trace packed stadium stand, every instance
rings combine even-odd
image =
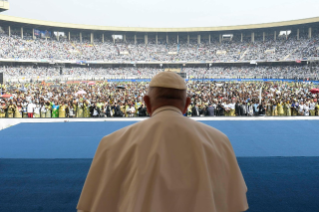
[[[222,27],[190,28],[135,28],[94,26],[60,23],[27,19],[0,15],[0,62],[5,81],[19,79],[39,78],[46,80],[51,77],[60,77],[97,76],[107,78],[149,78],[159,71],[163,71],[166,68],[177,68],[187,73],[188,77],[201,78],[239,78],[243,77],[264,78],[316,79],[318,77],[316,65],[312,66],[318,60],[319,42],[319,18],[313,18],[291,21],[262,24]]]

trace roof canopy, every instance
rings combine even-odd
[[[288,21],[269,23],[256,24],[246,25],[230,26],[208,27],[200,27],[178,28],[154,28],[132,27],[120,27],[108,26],[86,25],[76,24],[45,21],[16,17],[4,15],[0,15],[0,25],[2,26],[6,25],[11,26],[32,27],[51,28],[65,30],[75,30],[79,31],[83,30],[98,31],[105,31],[128,32],[201,32],[224,31],[233,31],[246,30],[263,29],[272,28],[296,26],[300,25],[319,24],[319,17]]]

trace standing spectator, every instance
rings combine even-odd
[[[24,100],[22,104],[22,117],[24,118],[28,118],[28,109],[27,111],[28,105],[26,100]]]
[[[61,101],[61,104],[59,106],[59,111],[58,115],[59,113],[59,118],[65,118],[66,116],[66,111],[68,108],[68,107],[65,101]]]
[[[51,104],[52,112],[52,118],[58,118],[59,116],[59,104],[57,103],[56,105],[54,100]]]
[[[19,101],[15,107],[15,113],[14,117],[17,118],[22,118],[22,109],[21,104]]]
[[[52,112],[52,107],[49,101],[47,102],[46,102],[45,106],[46,112],[45,117],[47,118],[51,118],[52,115],[51,110]]]
[[[9,118],[13,118],[15,111],[15,104],[14,106],[13,101],[14,100],[10,99],[9,104],[7,108],[7,115],[8,113],[7,117]]]
[[[284,115],[287,116],[291,116],[291,105],[289,101],[290,100],[287,100],[284,105]]]
[[[29,118],[33,118],[34,108],[35,110],[35,105],[31,99],[30,102],[27,106],[28,119]]]
[[[100,108],[98,107],[97,106],[95,102],[93,102],[92,106],[90,108],[91,117],[96,118],[98,118],[100,115]]]
[[[247,116],[247,108],[246,101],[243,101],[241,105],[240,106],[239,110],[241,111],[241,115],[243,116]]]
[[[266,107],[265,107],[263,102],[262,101],[260,105],[258,105],[258,112],[259,116],[265,116],[266,111]]]
[[[141,103],[140,107],[138,109],[138,115],[139,117],[143,117],[147,116],[147,109],[145,105],[143,104],[145,103]]]
[[[309,107],[309,111],[311,116],[315,116],[315,110],[316,104],[312,98],[310,101]]]
[[[46,106],[44,103],[45,102],[42,102],[41,109],[40,110],[41,118],[45,118],[46,116],[46,109],[47,111]]]
[[[70,118],[74,118],[75,116],[75,106],[72,101],[68,103],[68,117]]]
[[[298,107],[298,115],[300,116],[304,116],[304,105],[302,101],[301,101]]]
[[[112,117],[113,113],[112,115],[112,107],[108,104],[110,103],[106,102],[104,108],[105,113],[106,117]]]
[[[304,116],[309,116],[309,104],[307,101],[304,106]]]
[[[127,117],[134,117],[135,111],[136,113],[135,107],[131,104],[129,104],[127,109],[126,110]]]
[[[215,116],[215,108],[214,108],[212,103],[210,103],[207,109],[207,116]]]
[[[6,105],[4,100],[0,99],[0,118],[5,118],[6,114],[5,113]]]
[[[40,113],[41,107],[39,103],[37,103],[34,108],[34,113],[33,118],[40,118]]]
[[[192,109],[192,117],[198,117],[200,114],[199,107],[199,103],[196,103]]]

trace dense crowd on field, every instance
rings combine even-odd
[[[59,60],[104,61],[120,62],[143,61],[168,61],[172,62],[185,61],[240,61],[263,60],[269,61],[290,60],[299,60],[310,57],[318,57],[319,46],[318,42],[319,36],[319,31],[313,28],[312,38],[308,38],[307,33],[300,33],[299,40],[294,32],[286,36],[278,36],[275,41],[273,36],[267,36],[264,41],[262,35],[256,35],[255,42],[251,42],[250,38],[245,38],[241,43],[240,36],[235,36],[230,40],[224,40],[221,42],[216,39],[212,39],[210,43],[207,39],[201,39],[200,45],[195,38],[189,41],[180,39],[178,43],[172,37],[168,43],[164,40],[160,40],[156,45],[155,39],[149,38],[147,45],[143,40],[138,40],[136,44],[134,40],[115,40],[117,41],[106,40],[102,42],[96,38],[92,45],[89,40],[83,40],[81,43],[78,38],[69,40],[65,37],[44,39],[39,38],[33,39],[29,36],[21,37],[13,33],[10,37],[4,33],[0,34],[0,58],[7,59],[36,59]]]
[[[90,82],[73,84],[64,83],[48,84],[44,82],[36,82],[23,84],[19,83],[5,84],[1,89],[3,95],[0,99],[0,118],[59,118],[120,117],[144,117],[148,115],[143,99],[148,91],[148,82],[110,83],[103,81]],[[192,117],[207,116],[319,116],[319,90],[311,83],[263,82],[208,82],[190,81],[187,83],[188,89],[188,95],[191,99],[191,103],[188,109],[186,116]]]
[[[67,78],[86,77],[89,79],[99,76],[108,79],[127,79],[131,78],[140,79],[149,79],[158,73],[164,70],[163,68],[141,67],[129,67],[111,68],[103,67],[99,68],[89,67],[69,67],[63,68],[61,76],[60,68],[35,66],[0,66],[0,72],[3,72],[6,79],[9,80],[15,78],[20,79],[24,77],[31,79],[36,79],[39,77],[60,77]],[[189,78],[274,78],[297,79],[308,79],[318,80],[319,78],[317,67],[311,71],[309,66],[303,65],[267,66],[263,65],[246,65],[242,66],[216,66],[200,68],[201,67],[186,67],[180,68],[180,72],[185,72]]]

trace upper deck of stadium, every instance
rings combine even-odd
[[[208,64],[215,63],[246,63],[257,64],[252,61],[264,62],[296,62],[313,60],[318,57],[319,47],[317,42],[319,33],[319,17],[288,21],[269,23],[232,26],[204,27],[176,28],[156,28],[122,27],[87,25],[53,22],[22,18],[4,15],[0,15],[0,23],[1,31],[0,41],[4,44],[0,49],[0,61],[5,62],[43,62],[54,61],[60,63],[72,63],[80,60],[86,63],[163,63],[204,63]],[[94,45],[86,45],[90,43]]]
[[[76,24],[46,21],[16,17],[4,15],[0,14],[0,26],[5,27],[26,28],[31,29],[35,28],[39,29],[56,31],[67,32],[95,32],[99,34],[103,33],[110,34],[130,34],[145,33],[149,34],[156,33],[163,33],[167,34],[172,33],[172,34],[179,33],[183,34],[186,33],[198,33],[205,34],[213,32],[218,33],[218,32],[223,33],[250,32],[262,32],[260,31],[268,32],[271,30],[311,30],[314,26],[315,28],[319,27],[319,17],[287,21],[268,23],[255,24],[245,25],[227,26],[205,27],[198,27],[176,28],[161,28],[139,27],[123,27],[109,26],[87,25]]]
[[[254,30],[258,30],[283,29],[292,29],[305,28],[313,26],[319,26],[319,17],[309,18],[296,20],[277,22],[256,24],[244,25],[227,26],[205,27],[198,27],[176,28],[160,28],[138,27],[123,27],[109,26],[87,25],[76,24],[46,21],[16,17],[4,15],[0,15],[0,22],[2,26],[11,26],[32,28],[33,27],[44,29],[66,30],[79,31],[83,31],[87,30],[92,31],[120,32],[139,32],[152,33],[156,32],[161,33],[161,32],[168,33],[184,32],[188,33],[193,32],[226,32],[243,31],[247,30],[251,31]]]

